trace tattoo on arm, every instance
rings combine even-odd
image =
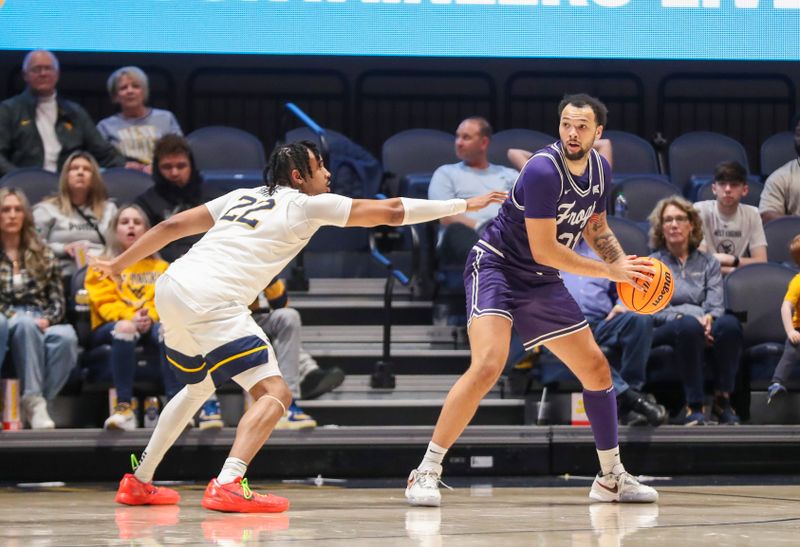
[[[598,213],[593,213],[590,217],[588,222],[591,232],[595,233],[602,229],[606,222],[604,217],[605,213],[600,214]]]
[[[607,263],[612,263],[624,256],[624,252],[619,242],[612,232],[606,231],[596,236],[592,242],[595,250],[600,257]]]

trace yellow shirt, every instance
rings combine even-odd
[[[800,274],[796,274],[790,282],[785,296],[784,297],[784,301],[790,302],[794,307],[793,316],[792,315],[793,326],[796,328],[800,328]]]
[[[124,270],[121,275],[122,280],[120,286],[111,278],[101,279],[97,270],[89,267],[85,281],[85,287],[89,296],[91,315],[91,328],[94,329],[107,322],[123,320],[132,320],[136,312],[142,308],[147,308],[149,317],[154,321],[158,321],[158,315],[156,311],[154,301],[156,280],[167,268],[170,264],[160,259],[146,258]]]

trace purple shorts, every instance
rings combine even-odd
[[[510,272],[505,266],[503,258],[476,244],[469,254],[464,274],[468,326],[474,318],[489,315],[505,317],[512,322],[526,350],[555,339],[589,327],[579,307],[564,285],[560,278],[539,278],[535,273],[520,275],[518,271]]]

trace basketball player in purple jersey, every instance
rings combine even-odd
[[[468,327],[472,360],[468,371],[457,380],[447,397],[422,463],[409,476],[406,497],[411,505],[438,506],[441,500],[439,489],[443,457],[470,422],[482,398],[497,381],[506,361],[513,324],[528,350],[542,344],[563,361],[582,383],[584,406],[592,428],[601,469],[592,486],[589,499],[602,502],[656,502],[659,494],[626,472],[619,457],[617,407],[608,363],[595,341],[584,316],[562,282],[559,269],[583,276],[604,277],[613,281],[632,282],[654,272],[648,259],[626,256],[606,221],[606,203],[611,174],[607,161],[591,148],[606,124],[607,108],[597,99],[584,94],[568,95],[559,103],[560,141],[540,150],[527,162],[506,201],[469,255],[464,273],[467,301]],[[603,262],[583,257],[572,250],[583,236]]]

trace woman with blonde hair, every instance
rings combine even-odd
[[[112,103],[118,104],[121,111],[100,121],[97,125],[99,132],[127,158],[126,167],[152,173],[153,154],[155,142],[166,134],[182,135],[181,128],[172,112],[147,106],[150,92],[149,80],[145,72],[135,66],[125,66],[114,71],[107,80],[107,87]]]
[[[121,273],[119,282],[107,277],[103,278],[98,271],[90,268],[85,281],[85,287],[89,295],[92,332],[90,346],[94,347],[105,344],[111,344],[111,373],[117,393],[117,404],[114,411],[104,423],[106,429],[132,430],[138,425],[131,405],[134,377],[138,369],[135,356],[136,344],[144,344],[157,351],[160,357],[160,371],[149,375],[163,381],[167,396],[172,397],[181,387],[167,363],[160,331],[159,317],[154,302],[156,280],[168,268],[168,263],[154,254],[136,262]],[[150,227],[146,216],[138,205],[129,205],[121,208],[114,216],[108,229],[103,258],[110,260],[122,253],[143,235]]]
[[[654,315],[655,326],[653,345],[670,345],[674,347],[677,361],[680,365],[686,405],[685,411],[678,420],[685,425],[696,425],[708,423],[704,409],[704,364],[706,347],[713,348],[713,373],[714,399],[711,411],[711,423],[738,424],[739,418],[731,407],[730,398],[742,353],[742,330],[739,321],[732,315],[725,313],[723,302],[723,288],[720,263],[712,254],[702,252],[698,248],[703,239],[702,220],[693,205],[682,197],[675,195],[658,201],[649,218],[651,247],[657,249],[651,256],[664,262],[672,271],[675,278],[675,291],[669,306]]]
[[[33,214],[37,230],[42,238],[50,247],[59,261],[63,276],[71,276],[79,265],[85,264],[87,255],[95,256],[101,252],[105,243],[105,233],[118,207],[109,199],[97,162],[90,153],[83,151],[76,151],[68,157],[61,172],[58,193],[35,205],[33,209]]]
[[[52,400],[65,384],[72,369],[77,364],[77,335],[71,325],[59,324],[64,315],[65,304],[59,268],[52,252],[37,236],[29,204],[23,192],[14,188],[0,188],[0,242],[2,249],[0,256],[0,363],[8,347],[22,388],[22,410],[24,422],[34,429],[49,429],[56,427],[47,410],[47,400]]]

